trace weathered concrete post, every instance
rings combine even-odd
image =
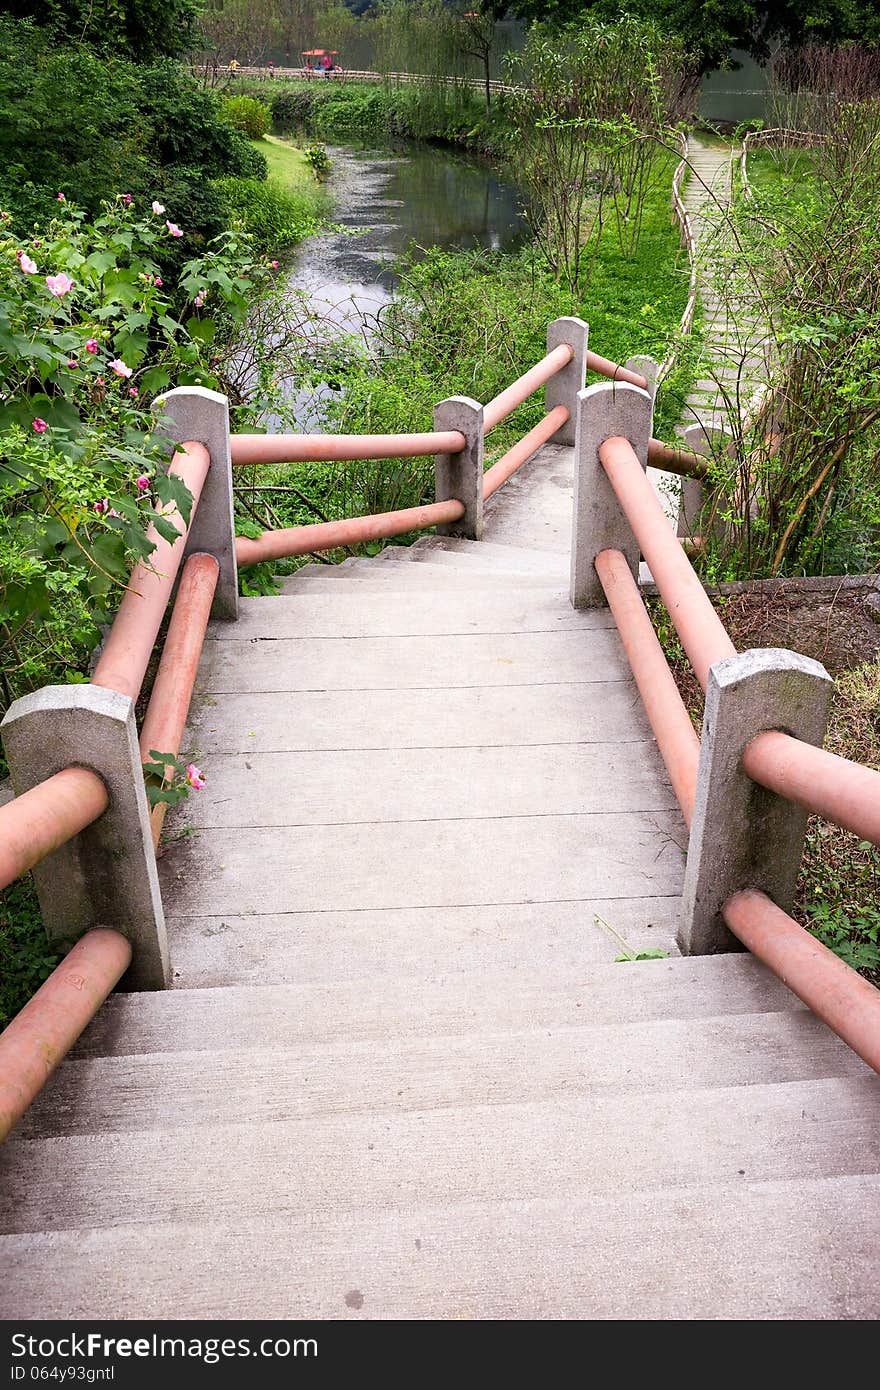
[[[699,768],[687,856],[679,945],[684,954],[707,954],[739,948],[721,919],[721,907],[734,892],[747,888],[761,889],[785,912],[791,909],[802,852],[807,816],[803,809],[755,784],[740,768],[743,752],[751,740],[766,729],[781,729],[810,744],[822,744],[833,684],[821,663],[784,649],[756,649],[722,660],[711,667],[706,695]]]
[[[629,370],[640,374],[646,379],[652,400],[656,399],[660,366],[650,355],[638,354],[627,359],[624,365]]]
[[[585,383],[589,330],[588,324],[579,318],[571,316],[557,318],[547,326],[547,353],[564,343],[575,349],[571,362],[548,381],[545,388],[545,408],[548,413],[557,406],[565,406],[569,411],[570,418],[552,437],[552,442],[564,445],[573,445],[575,441],[577,398]]]
[[[238,582],[236,558],[233,489],[229,434],[229,414],[227,397],[203,387],[189,386],[169,390],[154,403],[154,409],[161,418],[160,430],[176,444],[190,440],[201,443],[209,450],[211,464],[185,549],[185,556],[199,552],[211,553],[220,563],[220,572],[212,608],[212,618],[235,619],[238,613]]]
[[[639,561],[639,548],[598,457],[599,446],[608,438],[622,436],[630,441],[641,464],[645,469],[652,424],[652,399],[648,392],[628,384],[602,383],[578,392],[574,477],[573,529],[571,565],[570,600],[575,609],[604,605],[605,597],[594,566],[595,556],[603,549],[614,548],[623,552],[637,578]]]
[[[451,397],[437,404],[434,409],[434,429],[443,431],[456,430],[465,435],[466,445],[461,453],[435,455],[435,495],[437,502],[454,498],[461,501],[467,510],[458,522],[436,527],[439,534],[479,540],[483,532],[483,477],[484,435],[483,406],[475,400],[465,397]]]
[[[132,941],[133,961],[124,981],[129,989],[159,989],[170,983],[167,940],[132,700],[98,685],[47,686],[12,703],[0,727],[15,791],[18,796],[68,766],[88,767],[103,779],[109,794],[109,806],[100,818],[32,870],[48,938],[54,943],[74,940],[94,926],[111,926]]]

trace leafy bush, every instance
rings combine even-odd
[[[304,152],[306,160],[318,179],[323,180],[328,174],[332,166],[332,162],[324,145],[320,144],[315,144],[306,148]]]
[[[188,247],[205,243],[223,230],[223,207],[209,181],[227,174],[261,179],[266,173],[265,161],[244,136],[222,119],[219,97],[201,89],[179,65],[166,59],[145,67],[124,60],[104,61],[82,46],[52,47],[45,36],[24,25],[0,19],[0,205],[12,214],[14,228],[23,234],[35,221],[49,216],[59,188],[91,214],[122,188],[146,203],[156,196],[174,208],[189,232]]]
[[[250,244],[229,232],[212,245],[207,256],[186,261],[172,285],[161,271],[159,256],[169,241],[186,243],[187,235],[156,201],[145,217],[127,193],[108,205],[92,225],[66,201],[56,203],[59,215],[35,237],[22,240],[9,235],[10,215],[0,212],[0,662],[6,703],[30,688],[75,674],[96,638],[96,628],[116,606],[132,562],[150,555],[149,525],[171,539],[176,531],[158,509],[171,501],[187,516],[190,496],[164,469],[169,448],[156,434],[149,400],[173,383],[217,386],[215,337],[219,323],[244,319],[248,294],[268,279],[266,269],[251,270]]]
[[[229,178],[217,181],[217,189],[226,206],[227,214],[252,237],[257,248],[264,252],[277,251],[297,243],[317,229],[318,223],[314,215],[313,205],[305,195],[287,190],[275,182],[262,183],[251,179]]]
[[[271,114],[273,127],[279,134],[298,130],[305,124],[312,105],[312,93],[309,87],[301,83],[299,88],[279,92],[271,101]]]
[[[229,124],[252,139],[260,139],[269,131],[272,113],[268,105],[252,96],[244,95],[235,95],[224,99],[222,110],[224,118]]]

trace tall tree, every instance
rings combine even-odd
[[[150,61],[161,56],[178,56],[189,50],[195,41],[199,8],[198,0],[103,0],[97,5],[94,0],[9,0],[0,6],[0,10],[20,18],[30,18],[41,28],[51,30],[67,42],[84,43],[100,52],[116,52],[140,61]]]
[[[483,69],[486,109],[488,114],[491,107],[491,59],[496,39],[496,24],[508,9],[507,0],[460,0],[453,8],[456,19],[456,45],[462,53],[477,60]]]
[[[753,0],[627,0],[626,9],[630,14],[660,23],[699,55],[704,71],[725,64],[733,48],[745,49],[758,59],[766,59],[774,42],[794,47],[811,42],[838,44],[857,42],[871,46],[880,45],[880,9],[875,0],[774,0],[761,4]],[[622,6],[612,0],[511,0],[510,9],[520,18],[560,25],[576,20],[588,10],[603,19],[619,19]]]

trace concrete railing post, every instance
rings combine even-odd
[[[639,548],[598,457],[599,446],[608,438],[619,436],[629,439],[643,468],[647,466],[647,453],[652,425],[652,400],[649,392],[628,384],[602,383],[578,392],[575,451],[570,600],[575,609],[605,605],[606,599],[594,566],[595,557],[602,549],[615,548],[624,553],[636,578],[638,574]]]
[[[656,399],[660,366],[653,358],[647,355],[639,354],[628,358],[624,364],[627,369],[643,376],[647,382],[652,401]]]
[[[435,497],[438,502],[455,498],[465,505],[465,515],[457,522],[436,527],[439,534],[477,540],[483,537],[483,475],[484,435],[483,406],[475,400],[465,397],[451,397],[437,404],[434,409],[434,429],[440,431],[457,430],[465,436],[466,443],[463,451],[453,454],[439,454],[435,456]]]
[[[790,911],[802,854],[807,815],[801,808],[754,783],[741,768],[742,753],[753,738],[767,729],[780,729],[808,743],[820,745],[824,736],[833,684],[822,664],[785,649],[756,649],[719,661],[710,669],[703,724],[701,750],[686,866],[679,945],[684,954],[708,954],[739,948],[721,920],[721,907],[732,894],[746,888],[761,889],[784,911]]]
[[[174,444],[190,440],[201,443],[208,449],[211,464],[187,541],[185,556],[199,552],[211,553],[220,563],[220,572],[212,608],[212,618],[232,620],[238,616],[238,581],[236,557],[233,486],[229,434],[229,414],[227,397],[206,388],[189,386],[169,390],[154,403],[154,409],[161,418],[160,429]]]
[[[2,722],[2,737],[15,791],[18,796],[70,765],[90,768],[103,779],[109,795],[109,808],[92,824],[32,869],[47,935],[52,943],[72,941],[94,926],[112,927],[132,941],[133,959],[124,984],[130,989],[160,989],[170,983],[167,940],[132,700],[117,692],[96,685],[47,686],[14,702]]]
[[[589,330],[588,324],[579,318],[571,316],[556,319],[549,324],[547,331],[547,353],[565,343],[574,348],[574,355],[568,365],[550,379],[545,385],[545,409],[547,413],[561,405],[568,409],[570,418],[552,437],[550,442],[565,445],[573,445],[575,441],[577,398],[585,383]]]

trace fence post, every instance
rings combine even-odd
[[[465,505],[465,514],[459,521],[436,527],[438,534],[478,540],[483,536],[483,477],[484,433],[483,406],[473,399],[461,396],[446,399],[434,407],[434,430],[457,430],[465,436],[466,443],[463,452],[435,455],[435,497],[438,502],[455,498]]]
[[[72,941],[94,926],[110,926],[131,940],[134,958],[125,978],[126,989],[160,989],[169,984],[167,939],[132,699],[115,691],[92,685],[47,686],[14,702],[2,722],[3,742],[17,796],[72,764],[91,769],[103,779],[109,794],[109,808],[92,824],[32,869],[47,936],[52,943]]]
[[[225,396],[203,387],[188,386],[166,391],[153,405],[160,418],[159,431],[176,444],[190,440],[201,443],[209,450],[211,464],[185,548],[185,556],[199,552],[211,553],[220,563],[220,573],[211,612],[212,617],[231,620],[238,617],[238,581],[236,557],[233,488],[229,433],[228,401]]]
[[[660,366],[653,358],[647,355],[639,354],[627,359],[624,365],[628,369],[641,375],[647,380],[649,392],[653,402],[656,398]]]
[[[643,468],[647,466],[647,452],[652,426],[652,402],[650,393],[627,383],[601,383],[578,392],[574,474],[573,529],[571,564],[570,601],[575,609],[605,605],[606,599],[594,566],[595,557],[602,549],[613,548],[623,551],[636,578],[638,574],[639,548],[598,457],[599,446],[609,437],[622,436],[630,441]]]
[[[575,441],[577,398],[585,383],[589,330],[587,322],[573,316],[559,318],[549,323],[547,331],[547,353],[564,343],[574,348],[574,355],[570,362],[547,382],[545,388],[545,409],[547,413],[561,405],[568,409],[570,418],[552,437],[550,442],[565,445],[573,445]]]
[[[699,768],[690,832],[678,943],[683,954],[708,954],[739,948],[721,919],[721,907],[732,894],[745,888],[762,889],[783,911],[790,911],[803,849],[807,812],[755,783],[741,769],[742,754],[750,741],[766,729],[781,729],[806,742],[821,745],[825,732],[833,683],[822,664],[786,649],[755,649],[717,662],[710,670],[705,703]]]

